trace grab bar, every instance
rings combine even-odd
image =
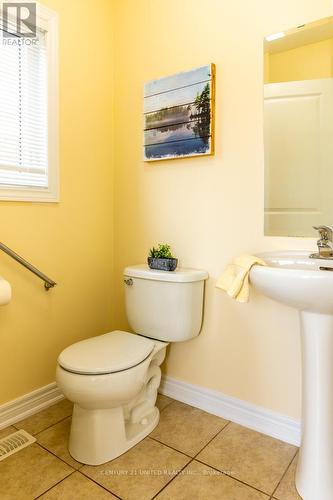
[[[27,261],[22,257],[8,247],[4,244],[0,242],[0,250],[1,250],[18,262],[23,266],[39,277],[41,279],[44,281],[44,286],[47,292],[50,288],[53,288],[57,283],[55,282],[40,271],[34,266]]]

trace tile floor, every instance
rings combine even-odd
[[[22,428],[36,436],[37,442],[0,462],[0,500],[30,500],[38,498],[46,500],[93,500],[97,499],[150,500],[154,498],[164,500],[300,500],[293,483],[297,456],[297,448],[230,422],[164,396],[160,395],[157,400],[161,413],[160,423],[151,435],[120,457],[100,466],[88,466],[75,461],[67,451],[67,444],[72,406],[68,401],[63,401],[37,414],[0,431],[0,438]]]

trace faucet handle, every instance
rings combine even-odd
[[[329,241],[333,242],[333,228],[332,226],[324,225],[321,225],[317,226],[313,226],[314,229],[318,231],[320,235],[320,239],[325,241]]]

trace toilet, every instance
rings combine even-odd
[[[78,342],[66,348],[59,356],[56,377],[58,386],[67,399],[74,403],[69,443],[69,451],[73,458],[80,462],[91,465],[98,465],[118,457],[144,438],[155,428],[159,420],[159,411],[155,405],[161,378],[160,366],[165,358],[167,346],[171,342],[184,342],[197,336],[201,330],[203,311],[204,283],[208,276],[207,271],[192,269],[181,269],[171,272],[152,270],[145,265],[126,267],[124,273],[125,299],[127,317],[134,334],[118,330]]]

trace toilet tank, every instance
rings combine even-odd
[[[178,269],[171,272],[152,270],[145,265],[125,267],[124,274],[126,312],[129,323],[134,332],[144,336],[168,342],[177,342],[189,340],[199,334],[202,326],[204,290],[204,283],[208,276],[207,271],[192,269]]]

